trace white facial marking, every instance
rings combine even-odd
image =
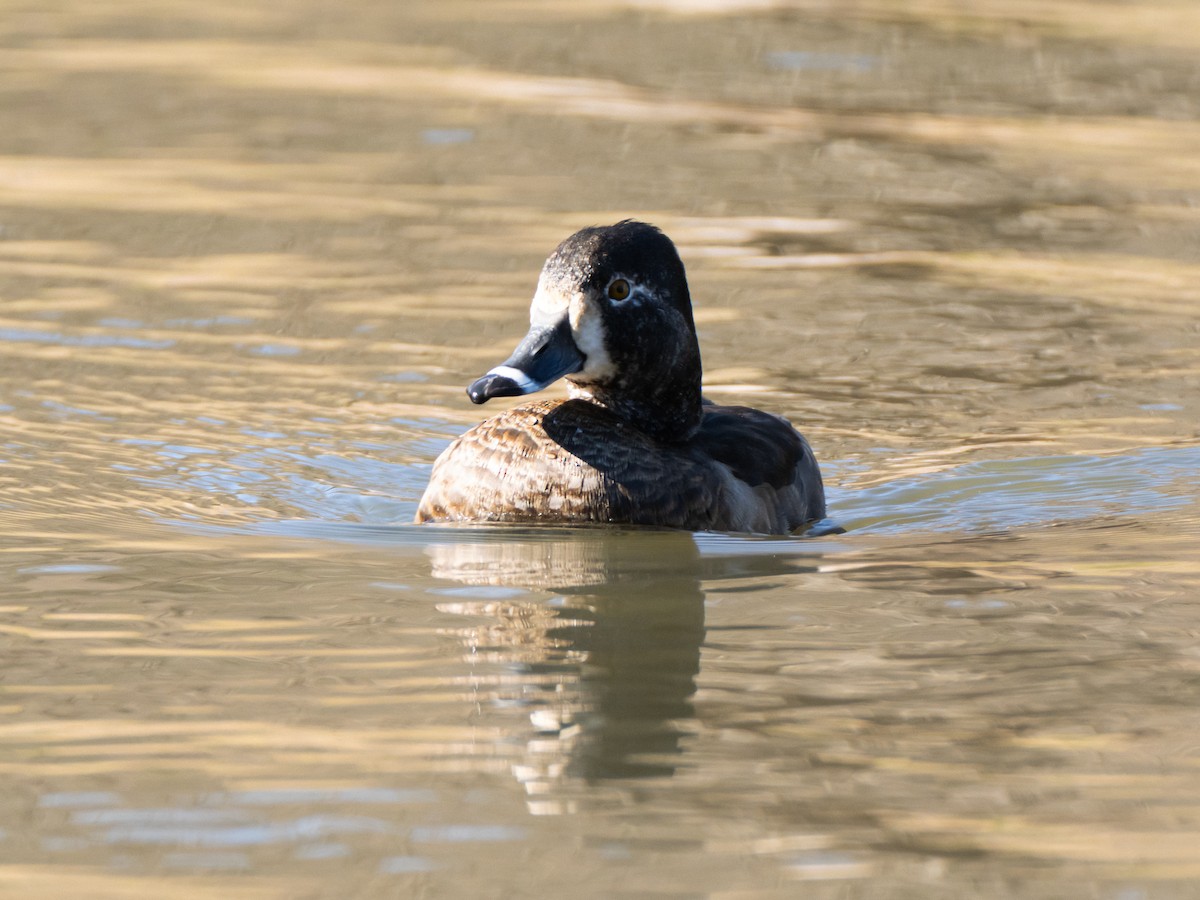
[[[516,368],[504,365],[499,365],[489,370],[486,375],[497,375],[509,379],[518,385],[524,392],[529,393],[539,391],[547,386],[550,382],[537,382],[530,378],[527,374]]]
[[[582,370],[571,377],[577,381],[589,381],[605,377],[613,373],[614,368],[605,344],[605,333],[603,323],[593,309],[590,313],[578,317],[572,316],[572,335],[576,345],[585,357],[585,364]]]
[[[607,378],[616,372],[605,342],[606,336],[602,315],[596,303],[588,299],[582,292],[571,298],[569,317],[575,344],[585,356],[585,365],[581,371],[567,378],[571,381],[582,384]]]
[[[530,316],[531,323],[545,322],[557,318],[563,309],[570,307],[572,298],[549,286],[546,274],[543,272],[539,279],[535,293],[531,303]]]

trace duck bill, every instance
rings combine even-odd
[[[560,378],[581,370],[586,359],[574,342],[566,314],[551,324],[534,324],[508,360],[492,369],[468,387],[467,393],[473,403],[481,404],[492,398],[524,395],[543,389]]]

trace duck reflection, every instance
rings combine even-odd
[[[443,612],[490,616],[490,622],[464,631],[474,658],[518,667],[511,682],[522,686],[518,702],[527,711],[532,728],[515,772],[544,812],[561,811],[564,781],[671,776],[679,764],[694,715],[693,702],[705,632],[705,601],[701,579],[781,573],[811,566],[811,555],[782,561],[777,555],[702,555],[693,534],[677,531],[624,531],[600,528],[516,530],[495,528],[446,533],[427,547],[434,577],[477,586],[507,586],[554,592],[549,598],[505,595],[498,589],[491,599],[439,604]]]

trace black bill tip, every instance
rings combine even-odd
[[[484,403],[493,398],[501,397],[519,396],[529,392],[511,378],[495,373],[489,373],[474,381],[467,389],[467,393],[472,403],[479,405]]]

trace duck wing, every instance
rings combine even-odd
[[[481,423],[453,442],[436,462],[415,521],[606,523],[649,525],[700,530],[714,527],[716,491],[711,465],[699,465],[685,449],[664,446],[596,404],[579,400],[550,400],[520,406]]]
[[[809,444],[786,419],[750,407],[705,405],[700,430],[691,441],[697,449],[729,469],[726,486],[733,528],[776,533],[792,531],[825,516],[824,489],[818,466]]]

